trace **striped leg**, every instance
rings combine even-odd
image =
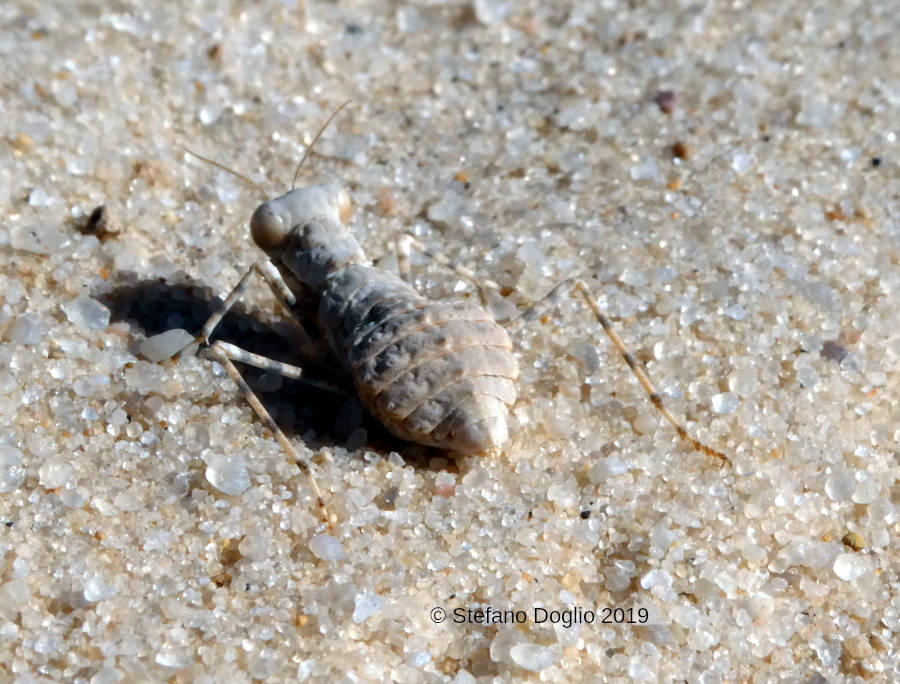
[[[228,374],[236,384],[250,405],[269,430],[274,434],[280,445],[289,458],[307,473],[311,485],[317,499],[317,504],[324,521],[330,525],[331,522],[320,490],[314,476],[311,464],[299,454],[287,438],[232,362],[232,358],[237,361],[250,363],[249,358],[260,359],[272,365],[279,365],[277,362],[252,354],[234,346],[217,340],[210,348],[210,352],[217,361],[222,364]],[[289,367],[298,371],[296,367]]]
[[[607,335],[632,371],[646,392],[652,404],[674,428],[681,439],[689,442],[696,450],[709,456],[715,457],[726,463],[731,463],[725,454],[706,445],[693,437],[689,436],[685,428],[677,421],[663,404],[661,397],[647,374],[635,359],[632,353],[628,350],[593,296],[583,281],[577,280],[574,284],[574,289],[582,295],[589,309],[594,313]]]
[[[525,310],[512,326],[512,334],[525,324],[543,315],[558,302],[563,294],[576,292],[581,294],[587,306],[594,314],[613,344],[646,392],[651,402],[656,409],[675,430],[680,438],[688,442],[699,452],[715,457],[726,463],[730,462],[725,454],[706,445],[689,435],[686,430],[666,408],[659,393],[643,368],[628,349],[597,302],[584,282],[579,279],[569,279],[556,286],[541,300]]]

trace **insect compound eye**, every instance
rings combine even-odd
[[[278,247],[286,236],[289,230],[282,217],[270,207],[268,203],[264,203],[257,208],[250,219],[251,236],[255,243],[262,249],[267,252]]]

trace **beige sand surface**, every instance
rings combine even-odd
[[[0,199],[0,522],[0,680],[16,682],[471,681],[896,681],[900,676],[900,492],[898,488],[900,159],[900,22],[894,3],[829,0],[814,3],[560,2],[142,2],[20,2],[0,4],[2,76]],[[352,228],[372,260],[394,269],[391,242],[407,230],[516,292],[489,302],[498,318],[581,272],[674,412],[698,438],[729,455],[729,467],[693,450],[659,417],[590,314],[574,298],[515,336],[522,373],[512,438],[501,458],[457,458],[392,440],[348,401],[255,372],[249,377],[298,449],[315,463],[335,525],[325,530],[317,519],[307,479],[285,457],[219,366],[200,355],[175,365],[150,363],[137,351],[143,339],[174,327],[198,331],[214,297],[223,295],[259,255],[247,236],[246,220],[260,200],[288,189],[294,166],[329,111],[352,100],[320,142],[300,180],[339,179],[355,201]],[[221,329],[224,339],[327,373],[328,369],[259,283]],[[434,297],[473,295],[471,285],[440,266],[416,259],[417,285]],[[237,168],[265,187],[260,191],[183,153],[186,147]],[[104,204],[108,233],[90,229],[88,215]]]

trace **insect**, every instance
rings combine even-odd
[[[296,177],[310,150],[342,105],[318,132],[299,163],[290,192],[261,204],[250,217],[250,236],[268,257],[252,266],[207,321],[195,341],[206,345],[221,319],[245,291],[253,274],[260,275],[289,311],[309,310],[352,382],[363,406],[392,433],[406,440],[468,454],[497,452],[508,438],[507,416],[517,397],[518,368],[509,334],[481,305],[468,301],[434,301],[422,296],[412,287],[408,263],[409,248],[419,250],[486,289],[501,289],[494,281],[476,279],[474,272],[427,248],[409,234],[398,242],[398,275],[372,266],[346,225],[352,207],[346,191],[335,183],[296,188]],[[521,323],[539,316],[565,292],[579,293],[646,392],[654,406],[685,440],[704,453],[726,461],[725,455],[692,438],[666,408],[646,373],[628,351],[582,280],[568,280],[557,286],[549,295],[521,315]],[[308,472],[321,508],[325,508],[308,463],[297,452],[234,366],[234,360],[309,383],[301,368],[262,357],[220,340],[209,348],[290,457]],[[251,183],[247,178],[207,158],[194,155]]]

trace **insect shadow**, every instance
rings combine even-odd
[[[426,465],[430,457],[445,454],[442,450],[411,443],[395,437],[365,410],[356,398],[349,379],[330,370],[341,366],[324,345],[306,338],[303,329],[315,329],[311,323],[300,328],[296,320],[249,310],[241,302],[230,310],[216,330],[216,338],[238,345],[251,352],[288,363],[297,363],[299,357],[314,378],[339,387],[345,387],[350,397],[346,397],[250,367],[243,367],[245,378],[286,434],[303,438],[307,446],[313,449],[323,446],[366,446],[379,453],[399,452],[413,464]],[[134,273],[121,273],[114,289],[93,295],[111,310],[111,321],[126,321],[149,337],[174,328],[182,328],[193,332],[199,330],[220,302],[211,289],[183,274],[178,275],[174,283],[159,279],[138,279]],[[360,444],[360,427],[365,431],[364,444]],[[138,355],[136,343],[132,352]]]

